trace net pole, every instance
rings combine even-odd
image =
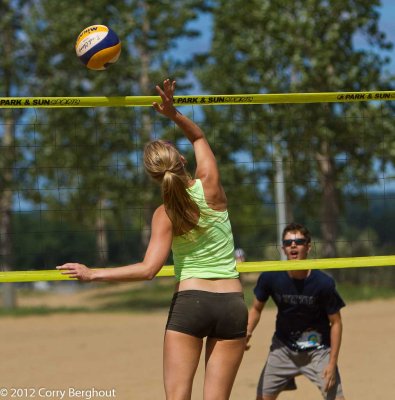
[[[275,180],[276,208],[277,230],[277,237],[278,247],[280,250],[280,260],[285,260],[286,256],[282,250],[282,232],[286,225],[286,210],[285,187],[284,174],[282,154],[280,148],[281,144],[276,137],[274,145],[274,152],[275,174]]]

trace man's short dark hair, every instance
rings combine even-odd
[[[285,235],[289,232],[300,232],[307,240],[309,244],[311,241],[311,235],[308,229],[303,225],[298,223],[292,222],[293,223],[289,223],[284,229],[282,235],[282,239],[284,239]]]

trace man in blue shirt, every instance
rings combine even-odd
[[[340,309],[346,305],[337,292],[334,280],[326,274],[318,270],[293,270],[291,271],[263,272],[259,277],[254,292],[255,298],[249,313],[247,333],[247,343],[250,339],[252,334],[260,319],[261,313],[270,296],[277,306],[276,326],[267,360],[260,377],[257,390],[257,400],[275,400],[282,391],[292,387],[293,379],[299,375],[304,375],[318,387],[324,399],[329,400],[344,400],[337,364],[342,334],[342,323]],[[288,260],[301,260],[306,259],[311,248],[311,237],[307,228],[300,224],[292,223],[285,227],[282,237],[282,248]]]

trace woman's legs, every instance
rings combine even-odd
[[[166,330],[164,341],[164,354],[163,358],[164,374],[164,381],[166,396],[166,400],[189,400],[191,396],[193,380],[199,361],[203,343],[203,339],[198,338],[190,335],[170,330]]]
[[[166,400],[189,400],[191,396],[193,381],[200,358],[203,342],[202,337],[207,337],[205,357],[206,370],[204,388],[204,400],[227,400],[230,395],[234,380],[245,350],[245,337],[239,338],[245,334],[247,324],[248,312],[241,293],[216,293],[194,290],[176,292],[170,309],[164,344],[164,377],[166,396]],[[237,337],[237,339],[221,340],[209,336],[224,337]],[[189,334],[179,332],[179,330],[191,333]]]
[[[221,340],[207,337],[205,361],[206,367],[204,389],[204,400],[228,400],[230,396],[232,388],[236,375],[244,354],[246,342],[244,338],[229,340]]]

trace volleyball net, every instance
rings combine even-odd
[[[352,270],[355,276],[359,268],[370,268],[395,265],[393,246],[395,235],[395,160],[393,148],[395,132],[394,107],[395,91],[279,94],[245,94],[174,96],[175,104],[202,127],[216,155],[227,197],[236,248],[243,248],[247,260],[237,265],[241,273],[277,270],[315,269]],[[53,268],[65,262],[80,262],[93,267],[124,265],[139,261],[143,255],[148,241],[152,211],[160,204],[160,191],[145,175],[141,161],[144,144],[150,139],[161,138],[174,142],[189,160],[192,173],[194,164],[192,148],[176,127],[149,107],[153,101],[160,101],[159,96],[128,96],[118,97],[0,97],[1,180],[0,282],[21,282],[70,280]],[[309,260],[290,262],[281,261],[280,231],[290,221],[302,222],[312,232],[312,249]],[[174,271],[170,260],[157,276],[172,276]],[[388,270],[381,279],[395,282],[395,274]]]

